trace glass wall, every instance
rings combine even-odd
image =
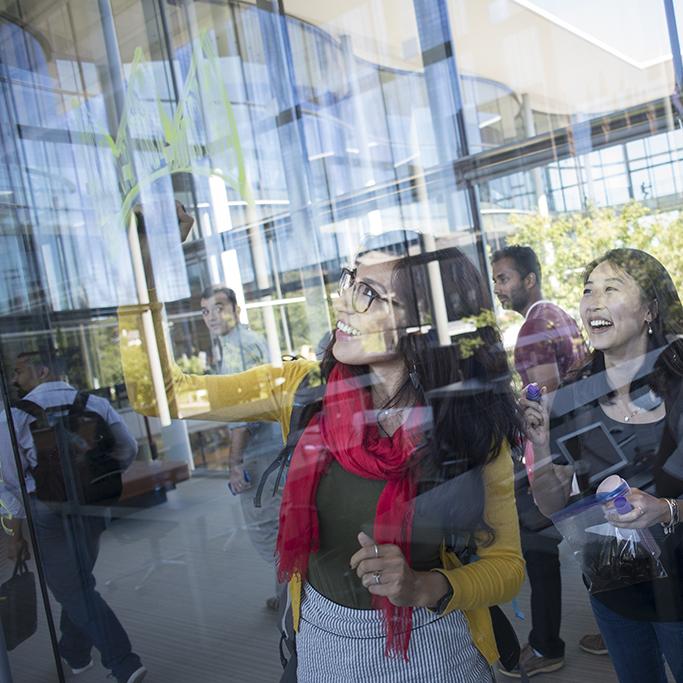
[[[64,646],[63,581],[70,570],[92,575],[118,626],[102,626],[84,682],[112,672],[122,681],[143,662],[153,681],[279,681],[278,615],[287,600],[272,561],[278,515],[271,483],[262,491],[271,522],[251,504],[262,474],[284,445],[281,427],[247,426],[247,409],[217,409],[213,378],[268,363],[286,373],[288,359],[320,360],[336,328],[339,271],[352,263],[362,240],[396,230],[417,231],[428,251],[459,247],[487,288],[512,362],[523,315],[493,295],[491,252],[514,243],[532,245],[544,268],[543,295],[579,320],[583,266],[611,247],[641,247],[660,259],[679,288],[683,283],[680,230],[683,148],[675,20],[679,2],[557,2],[550,0],[282,0],[0,0],[0,221],[0,355],[4,406],[2,475],[5,512],[29,542],[38,595],[38,631],[8,653],[12,681],[56,681],[89,664],[90,651]],[[44,530],[60,515],[37,506],[34,435],[17,400],[46,381],[68,382],[55,405],[73,400],[72,387],[93,396],[101,417],[130,447],[119,455],[123,488],[111,499],[86,505],[61,532],[80,542],[75,566],[54,566],[55,538]],[[611,659],[578,652],[576,641],[596,627],[579,575],[565,549],[562,561],[565,596],[577,609],[566,609],[562,629],[567,648],[559,681],[588,675],[616,681]],[[448,346],[470,325],[433,264],[426,282],[433,313],[410,326]],[[524,645],[531,621],[528,580],[514,606],[504,607]],[[170,358],[176,371],[204,378],[169,394]],[[127,638],[140,659],[117,660],[112,643],[124,651]],[[9,579],[18,530],[1,568]],[[268,420],[288,422],[271,405]]]

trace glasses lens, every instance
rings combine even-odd
[[[379,298],[374,290],[369,286],[361,282],[356,285],[353,294],[353,302],[354,310],[359,313],[363,313],[367,311],[375,298]]]
[[[341,273],[340,278],[338,285],[338,292],[340,295],[353,284],[354,280],[354,272],[346,268],[343,268]]]

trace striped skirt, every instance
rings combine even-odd
[[[313,589],[308,583],[304,585],[299,631],[296,638],[298,660],[297,683],[376,683],[380,682],[488,683],[495,681],[491,668],[472,642],[468,625],[462,612],[454,611],[443,617],[437,617],[427,609],[417,608],[413,610],[413,623],[407,663],[404,659],[384,656],[385,630],[381,612],[374,610],[361,610],[344,607],[329,600]]]

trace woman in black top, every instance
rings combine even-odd
[[[683,491],[683,449],[677,445],[681,439],[683,356],[683,308],[675,287],[666,269],[654,257],[635,249],[614,249],[592,263],[585,269],[583,294],[580,306],[581,317],[594,351],[587,365],[577,371],[573,382],[559,391],[553,405],[553,414],[562,414],[558,427],[551,430],[546,397],[539,403],[522,398],[528,435],[534,446],[533,496],[544,514],[551,515],[564,507],[578,486],[573,466],[553,464],[551,454],[561,434],[598,422],[612,435],[628,461],[619,474],[630,482],[632,511],[619,516],[612,506],[606,513],[610,523],[623,528],[649,528],[659,543],[668,577],[624,588],[596,593],[591,599],[595,616],[621,682],[667,681],[663,663],[665,658],[677,681],[683,682],[683,560],[681,526],[677,524]],[[598,430],[587,431],[581,448],[600,448]],[[599,481],[581,487],[591,493]]]

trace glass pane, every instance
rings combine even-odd
[[[0,444],[3,450],[0,502],[3,526],[12,534],[3,533],[1,537],[2,545],[0,559],[2,608],[0,608],[0,618],[3,628],[0,634],[0,669],[2,677],[19,683],[38,680],[58,680],[57,667],[48,622],[49,617],[54,619],[55,607],[44,602],[36,566],[36,549],[24,511],[24,502],[13,454],[11,429],[12,421],[5,418],[5,395],[3,390],[0,394],[3,399],[3,416],[0,425]],[[3,358],[1,372],[4,386],[12,376]],[[25,568],[20,565],[23,560]]]
[[[510,143],[607,113],[631,109],[673,93],[674,82],[664,3],[653,5],[643,0],[623,4],[615,0],[603,1],[598,7],[586,2],[565,3],[560,0],[540,0],[520,2],[464,0],[449,0],[448,5],[455,48],[462,77],[465,108],[471,147],[476,150],[485,149],[493,139],[495,144]]]
[[[180,681],[277,681],[282,672],[278,646],[283,611],[297,621],[298,680],[439,680],[491,680],[491,668],[515,668],[489,628],[490,606],[500,604],[523,644],[542,632],[546,639],[524,647],[524,660],[570,682],[588,674],[609,681],[663,653],[643,638],[616,651],[608,617],[665,623],[680,636],[680,534],[675,501],[683,492],[683,471],[677,468],[683,311],[673,292],[681,283],[681,130],[664,4],[509,0],[255,0],[8,0],[0,3],[0,218],[0,359],[7,397],[0,425],[1,502],[16,519],[24,513],[37,586],[50,596],[50,610],[38,600],[38,631],[9,654],[14,680],[47,681],[91,665],[83,680],[114,679]],[[664,587],[663,597],[587,595],[591,568],[574,562],[574,539],[552,515],[595,494],[600,478],[618,473],[649,495],[625,494],[645,515],[670,577],[642,583]],[[585,266],[614,248],[643,250],[655,256],[614,256],[584,274]],[[518,400],[524,384],[547,387],[540,408]],[[611,658],[576,653],[604,651],[597,625],[610,642]],[[348,288],[336,289],[342,267],[349,268]],[[48,638],[51,613],[60,647]],[[544,429],[525,418],[540,410]],[[593,526],[615,533],[603,515]]]

